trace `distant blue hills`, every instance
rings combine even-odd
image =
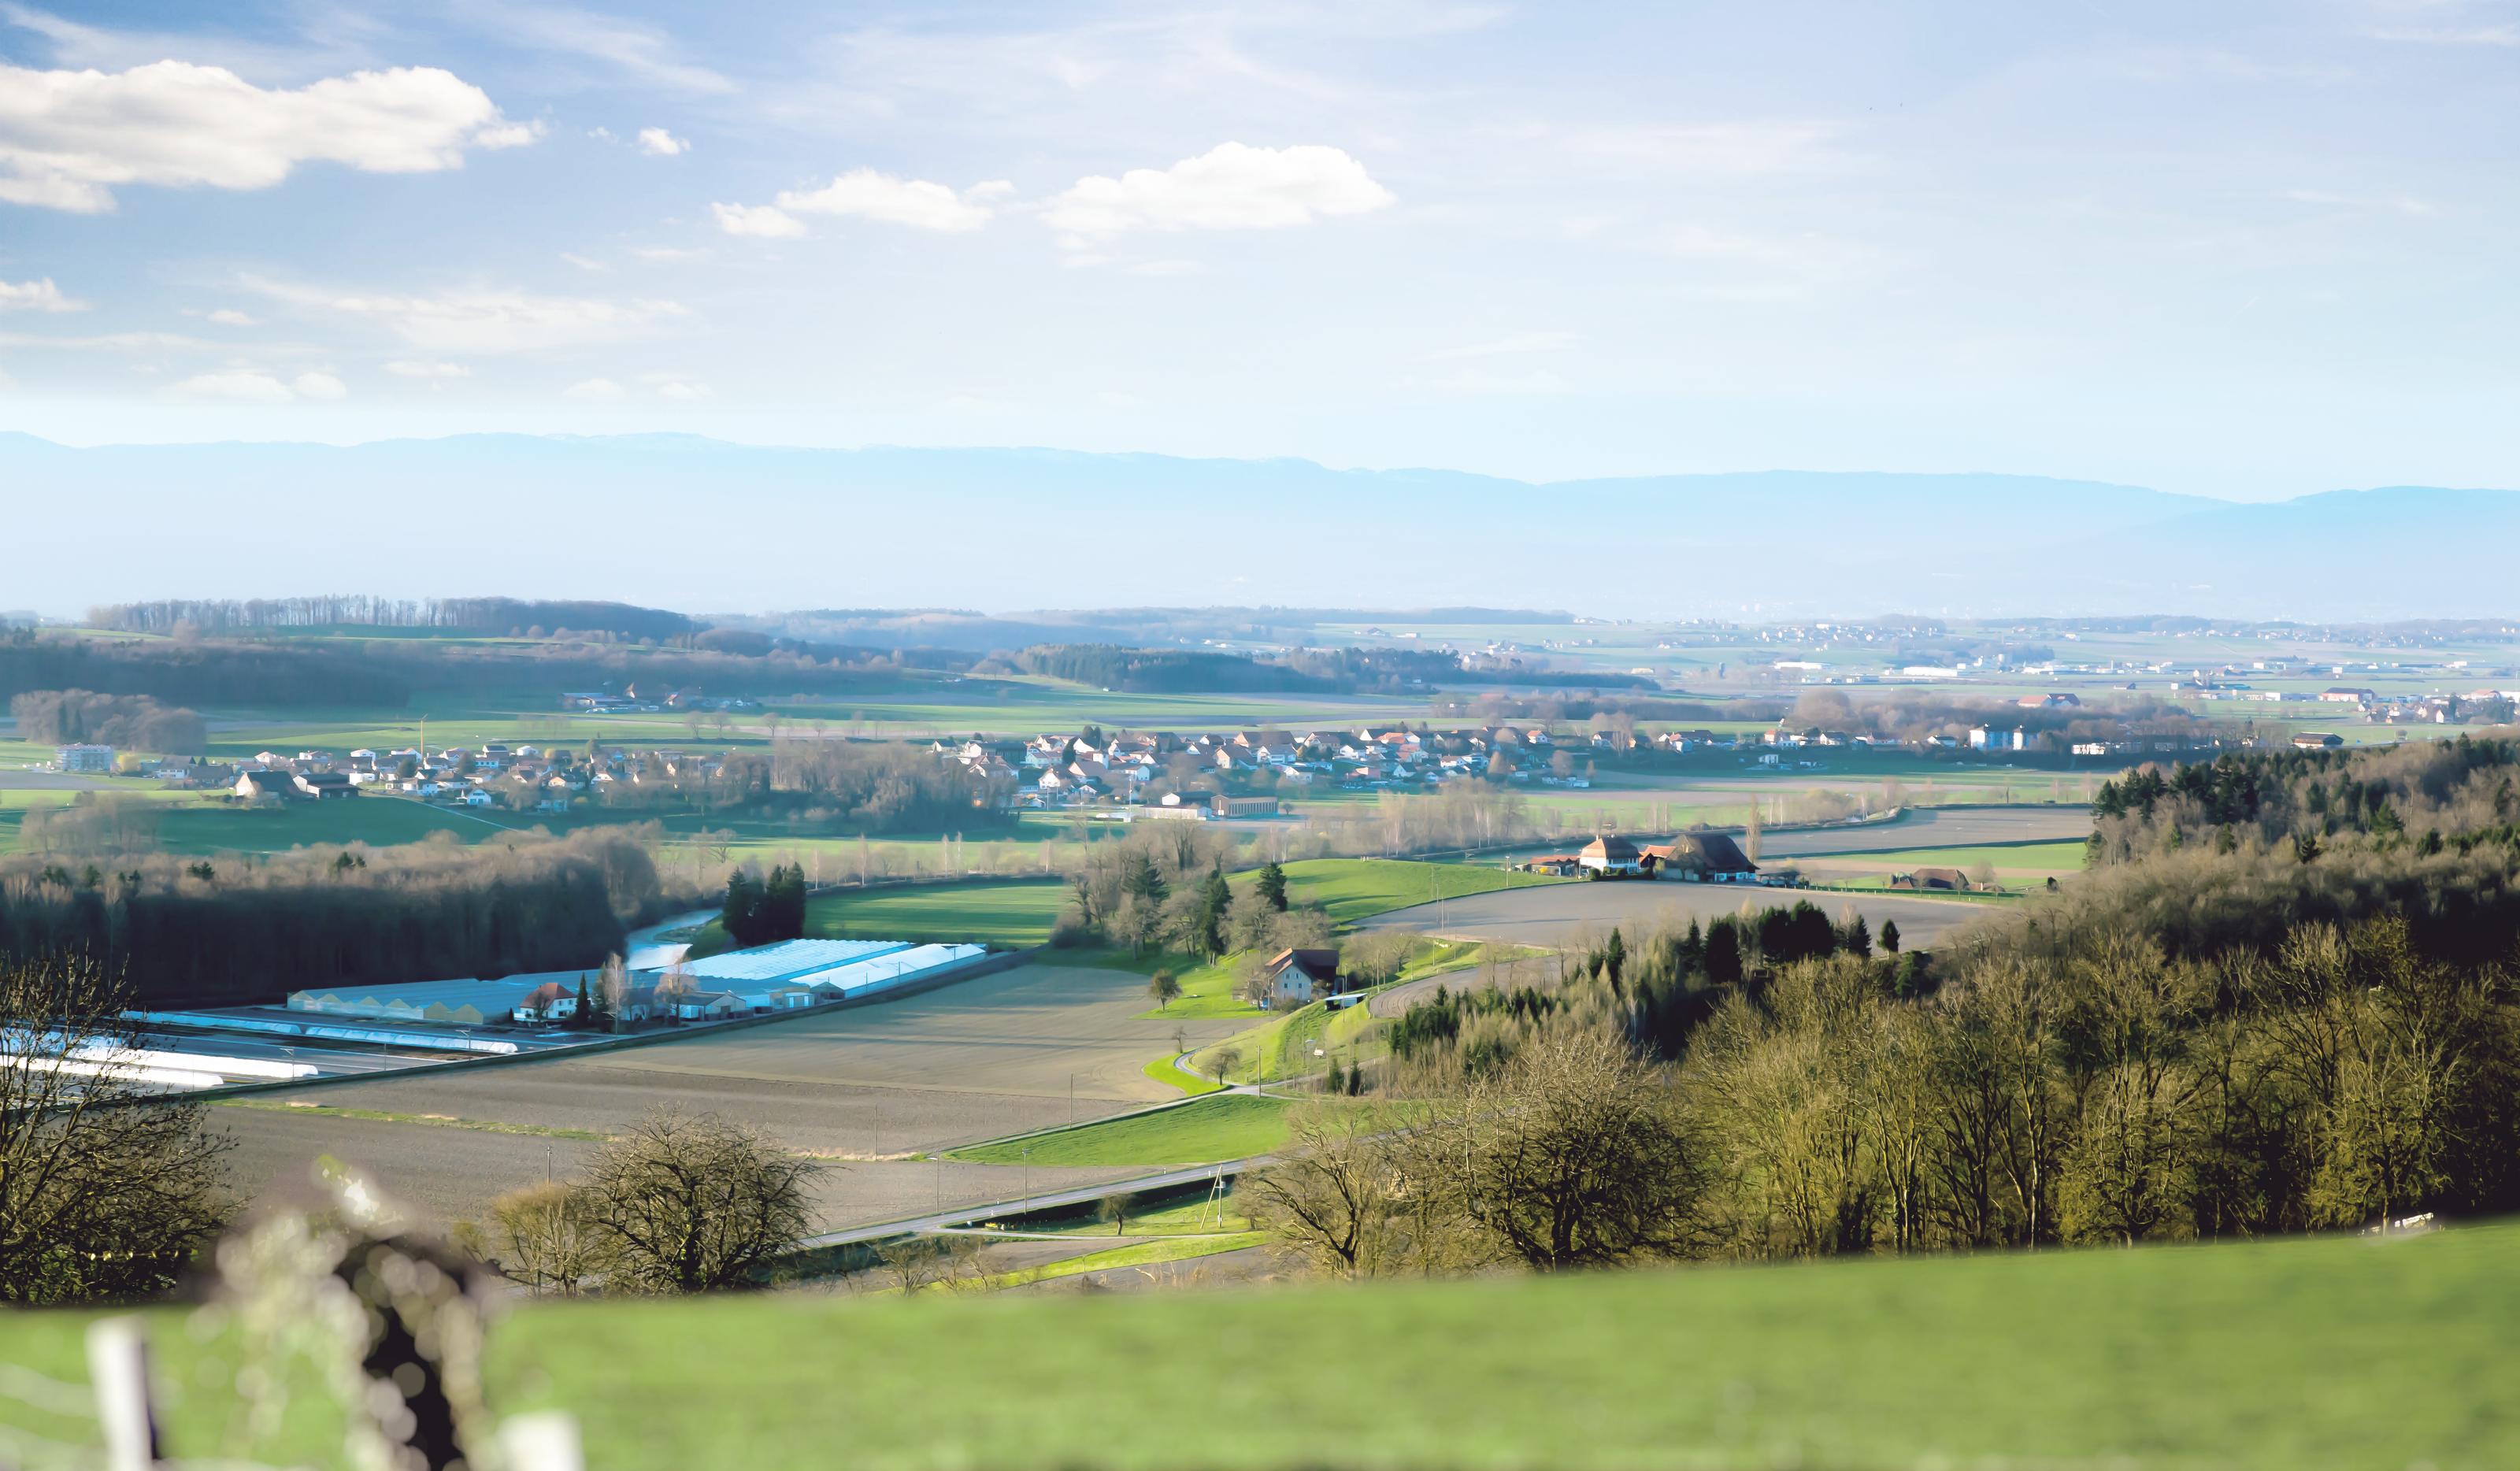
[[[1302,460],[1235,461],[1033,449],[774,449],[673,434],[592,437],[481,434],[363,444],[249,443],[69,448],[24,433],[0,433],[10,557],[0,602],[59,612],[159,596],[248,597],[318,592],[607,599],[680,609],[1235,606],[1556,608],[1596,616],[1779,619],[1910,612],[1960,617],[2164,614],[2353,621],[2518,614],[2509,566],[2520,542],[2520,492],[2396,486],[2248,505],[2114,484],[2017,475],[1776,471],[1591,479],[1541,484],[1441,469],[1335,470]]]

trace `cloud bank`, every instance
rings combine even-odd
[[[134,184],[249,190],[278,185],[302,161],[332,161],[374,172],[428,172],[461,167],[466,148],[508,148],[533,141],[538,128],[508,123],[485,93],[444,69],[425,67],[354,72],[292,90],[256,88],[226,68],[165,60],[113,74],[93,70],[36,70],[0,65],[0,201],[84,213],[110,212],[116,207],[112,186]]]

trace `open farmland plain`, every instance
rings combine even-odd
[[[328,1153],[368,1170],[434,1224],[474,1216],[501,1192],[567,1171],[593,1142],[545,1133],[500,1133],[452,1127],[451,1120],[498,1123],[523,1130],[609,1134],[656,1105],[761,1122],[788,1147],[832,1162],[818,1182],[818,1229],[833,1229],[936,1208],[1015,1196],[1025,1187],[1020,1168],[906,1159],[999,1136],[1091,1119],[1180,1095],[1144,1073],[1148,1058],[1170,1050],[1176,1026],[1195,1045],[1234,1032],[1235,1021],[1132,1020],[1144,1007],[1144,975],[1080,966],[1026,965],[883,1004],[808,1015],[728,1033],[577,1058],[308,1087],[258,1095],[256,1101],[310,1102],[402,1116],[385,1122],[255,1108],[220,1108],[215,1119],[241,1139],[233,1174],[248,1194],[294,1192],[313,1157]],[[1072,1187],[1126,1176],[1129,1170],[1032,1170],[1033,1188]]]

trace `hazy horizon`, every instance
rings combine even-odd
[[[87,445],[679,429],[746,444],[996,446],[1437,468],[1537,481],[1762,469],[2030,472],[2257,503],[2350,486],[2520,484],[2503,350],[2512,310],[2508,6],[2358,3],[2001,14],[1936,2],[1733,10],[1476,5],[927,7],[916,13],[459,6],[334,12],[264,2],[208,13],[158,3],[0,10],[0,67],[25,104],[0,119],[0,425]]]

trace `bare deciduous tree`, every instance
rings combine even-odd
[[[618,1256],[609,1281],[626,1290],[689,1293],[747,1285],[774,1258],[790,1250],[807,1232],[810,1221],[805,1184],[818,1167],[780,1151],[757,1130],[711,1115],[690,1115],[663,1107],[596,1151],[585,1186],[593,1222]]]
[[[163,1099],[148,1085],[118,1027],[120,993],[94,965],[81,961],[0,960],[0,1301],[32,1304],[132,1299],[165,1291],[235,1210],[223,1189],[219,1158],[234,1140],[207,1128],[202,1105]]]

